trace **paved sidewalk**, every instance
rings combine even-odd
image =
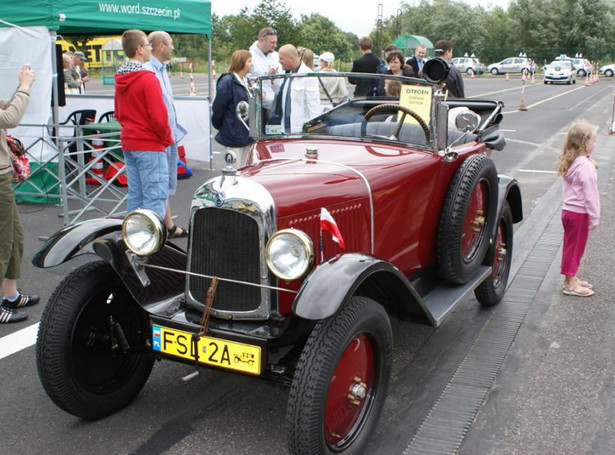
[[[559,273],[561,250],[548,272],[505,360],[496,380],[464,441],[459,454],[532,454],[549,455],[612,454],[615,446],[615,435],[613,431],[615,412],[615,278],[615,243],[613,239],[613,226],[615,222],[615,197],[611,183],[614,167],[611,156],[615,147],[615,137],[607,136],[601,130],[595,154],[599,164],[599,183],[601,194],[602,214],[599,228],[592,232],[579,275],[594,284],[596,294],[590,298],[566,296],[561,292],[562,278]]]

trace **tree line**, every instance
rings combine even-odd
[[[488,64],[522,52],[538,61],[551,60],[557,55],[565,53],[571,56],[579,52],[591,60],[610,61],[615,60],[615,48],[610,44],[615,36],[615,2],[608,0],[512,0],[507,8],[497,7],[486,9],[480,6],[470,6],[462,1],[446,0],[413,0],[400,6],[400,13],[378,21],[374,2],[374,26],[370,35],[374,41],[376,54],[402,34],[424,36],[434,43],[441,38],[453,42],[455,55],[474,54]],[[327,51],[333,52],[338,60],[348,62],[358,57],[358,36],[340,29],[329,19],[321,14],[303,15],[296,21],[284,0],[262,0],[254,9],[242,8],[237,14],[220,17],[212,14],[212,58],[221,63],[227,63],[233,50],[248,49],[255,40],[259,30],[266,26],[274,27],[278,34],[278,45],[289,43],[311,49],[317,54]],[[207,38],[201,35],[173,35],[176,49],[175,55],[203,61],[207,54]],[[363,7],[360,14],[370,14]]]

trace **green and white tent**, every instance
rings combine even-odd
[[[211,37],[211,2],[203,0],[110,0],[106,1],[88,0],[24,0],[5,2],[0,11],[0,27],[15,26],[25,27],[32,26],[42,26],[63,35],[78,34],[102,34],[136,28],[146,31],[163,30],[172,33],[200,34]]]

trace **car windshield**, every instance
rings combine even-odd
[[[429,145],[432,134],[432,112],[434,87],[422,79],[388,75],[374,74],[367,75],[330,72],[319,72],[306,74],[285,74],[251,80],[254,106],[250,120],[251,135],[263,139],[284,136],[338,136],[355,139],[397,141],[415,145]]]
[[[555,61],[554,61],[549,64],[549,68],[556,69],[558,68],[563,69],[570,69],[572,65],[571,61],[565,60],[557,60]]]

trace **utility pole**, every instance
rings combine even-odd
[[[397,11],[397,35],[398,37],[401,36],[402,32],[402,21],[401,17],[402,11],[403,10],[399,9]]]
[[[379,56],[380,57],[382,52],[381,43],[382,20],[383,14],[383,5],[384,4],[380,3],[378,4],[377,23],[376,44],[375,55]]]

